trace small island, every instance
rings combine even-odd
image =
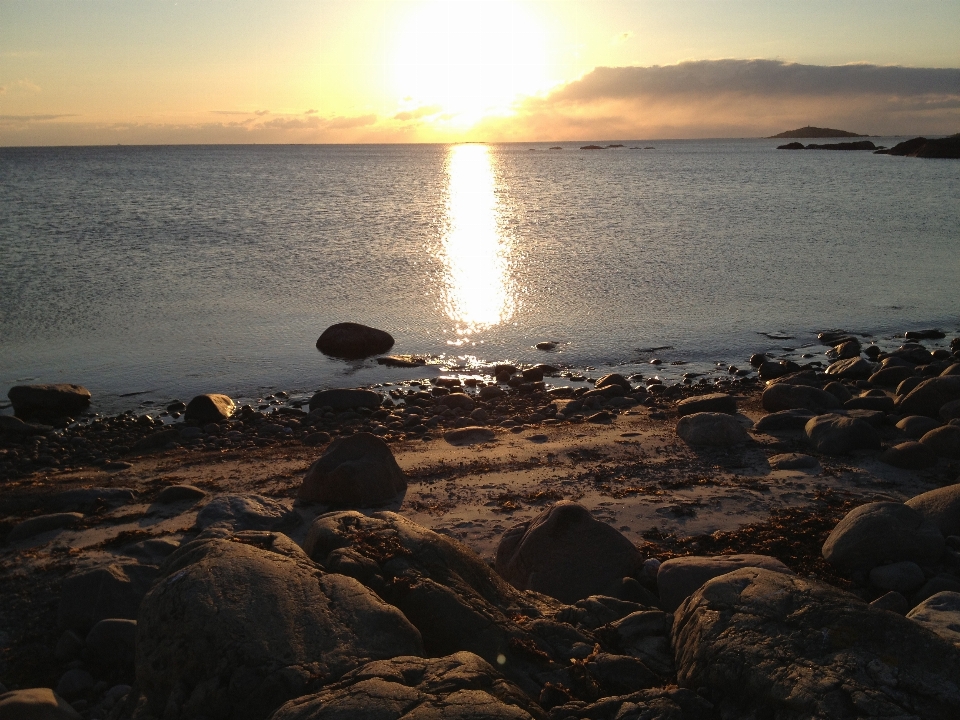
[[[867,137],[863,134],[834,129],[806,126],[801,128],[787,131],[771,136],[767,139],[794,138],[832,138],[855,137]]]

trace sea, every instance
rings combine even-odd
[[[322,388],[390,385],[445,375],[481,375],[492,362],[547,363],[568,372],[556,385],[615,371],[677,382],[711,382],[758,351],[795,360],[824,359],[817,332],[839,328],[894,347],[910,329],[941,328],[949,337],[960,333],[960,163],[849,152],[776,150],[783,140],[743,139],[427,145],[310,145],[0,148],[0,402],[13,384],[68,382],[83,384],[94,394],[93,413],[153,412],[202,392],[225,392],[241,402],[262,402],[281,391],[301,399]],[[424,368],[399,369],[326,357],[314,345],[326,326],[347,320],[381,328],[396,338],[393,353],[427,358]],[[871,138],[889,147],[905,138]]]

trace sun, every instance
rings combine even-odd
[[[458,124],[470,124],[487,115],[506,113],[517,96],[537,93],[549,87],[546,31],[544,24],[523,0],[430,0],[418,4],[398,29],[392,68],[395,90],[408,106],[438,106],[447,120],[453,120]]]

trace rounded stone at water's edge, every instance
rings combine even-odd
[[[347,322],[335,324],[327,328],[318,339],[316,345],[319,350],[325,354],[348,359],[357,359],[387,352],[394,344],[394,339],[390,334],[384,331],[357,323]]]
[[[960,458],[960,428],[956,425],[947,425],[942,427],[936,428],[928,432],[920,439],[920,443],[938,455],[951,458]]]
[[[746,443],[749,439],[749,435],[741,423],[733,416],[723,413],[701,412],[681,417],[676,426],[676,434],[686,442],[691,445],[722,447],[728,447]]]
[[[444,435],[444,439],[450,444],[456,446],[461,446],[493,442],[496,438],[496,432],[488,428],[477,426],[469,426],[448,431]]]
[[[612,595],[625,576],[632,575],[643,561],[634,544],[612,527],[594,518],[585,507],[570,501],[562,501],[546,509],[533,519],[510,528],[504,535],[497,548],[495,570],[515,587],[521,590],[533,590],[570,603],[592,595]]]
[[[336,439],[310,467],[298,491],[298,499],[307,502],[317,502],[344,507],[369,507],[382,505],[402,496],[407,487],[406,478],[396,461],[388,445],[378,437],[369,433],[357,433],[351,436]]]
[[[235,405],[232,399],[222,394],[204,394],[195,397],[188,403],[184,415],[184,420],[189,422],[206,423],[218,422],[229,418],[235,410]]]
[[[833,394],[813,387],[802,385],[790,385],[783,382],[769,386],[764,390],[761,400],[764,409],[770,412],[774,412],[795,409],[804,409],[816,412],[824,412],[839,407],[840,403]]]
[[[680,401],[677,406],[677,411],[680,416],[688,415],[700,412],[710,412],[732,414],[737,413],[737,404],[735,398],[725,393],[714,393],[706,395],[691,397]]]
[[[937,526],[907,505],[891,502],[875,502],[860,506],[849,512],[835,527],[823,545],[822,554],[826,560],[844,572],[868,572],[878,566],[903,561],[911,561],[921,565],[930,565],[938,561],[945,547],[944,538]]]
[[[836,361],[827,368],[826,373],[836,377],[855,379],[865,379],[873,374],[876,366],[859,357]]]
[[[896,427],[904,432],[909,438],[918,440],[924,435],[931,430],[941,426],[941,423],[934,419],[924,416],[911,415],[903,418],[896,423]]]
[[[880,448],[881,443],[879,434],[869,423],[861,419],[834,414],[827,414],[810,419],[805,427],[805,433],[816,450],[827,455],[842,455],[857,450],[875,450]]]
[[[7,392],[16,416],[22,418],[52,419],[71,415],[85,410],[90,405],[91,393],[82,386],[74,384],[45,384],[41,385],[14,386]]]
[[[378,408],[383,400],[380,394],[372,390],[354,389],[332,389],[318,392],[312,396],[309,406],[311,412],[324,407],[329,407],[336,412],[362,407],[374,409]]]
[[[941,407],[952,401],[960,399],[960,376],[933,377],[922,382],[897,401],[897,412],[902,415],[922,415],[934,418],[939,418],[939,412]]]

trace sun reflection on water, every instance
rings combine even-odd
[[[500,209],[492,157],[488,147],[481,145],[457,145],[450,148],[447,160],[448,187],[446,224],[442,246],[446,286],[443,298],[444,311],[455,324],[456,340],[449,340],[448,344],[461,345],[470,342],[477,332],[505,322],[512,317],[515,307],[510,278],[510,241],[501,231]]]

